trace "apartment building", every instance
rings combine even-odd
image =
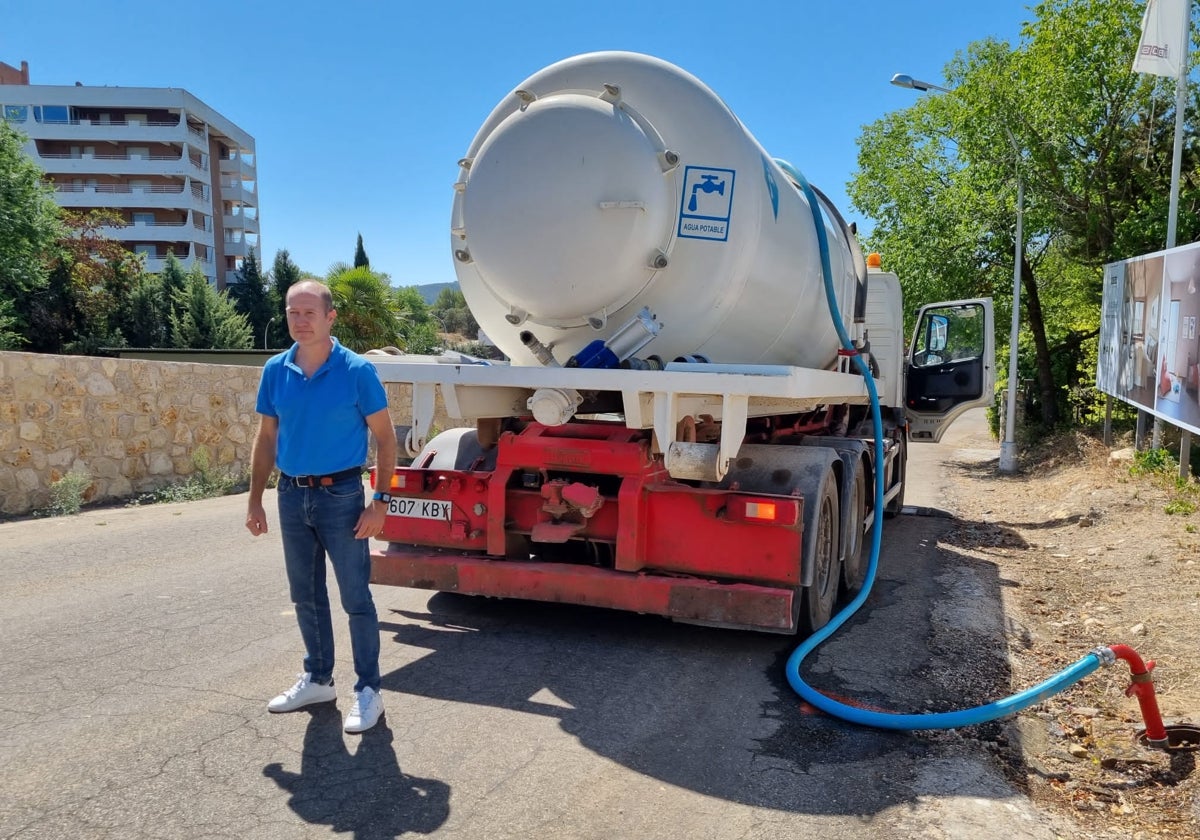
[[[46,173],[60,206],[78,211],[104,207],[119,214],[124,224],[104,229],[104,233],[144,256],[148,272],[161,272],[169,251],[188,266],[194,262],[219,289],[232,282],[251,246],[260,254],[255,138],[185,90],[173,88],[31,85],[27,61],[19,69],[0,62],[0,116],[27,137],[26,151]]]

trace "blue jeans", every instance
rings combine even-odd
[[[348,614],[351,643],[357,680],[354,691],[369,687],[377,691],[380,687],[379,653],[380,641],[377,613],[369,587],[370,563],[368,540],[354,538],[355,525],[364,508],[364,493],[361,478],[352,477],[325,487],[298,487],[289,480],[281,479],[277,491],[278,505],[287,577],[299,627],[306,650],[304,669],[315,681],[327,683],[332,679],[334,660],[334,640],[326,578],[326,554],[335,573],[343,609]]]

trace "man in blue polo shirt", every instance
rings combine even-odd
[[[273,466],[281,470],[277,493],[287,579],[305,649],[304,670],[295,685],[269,702],[270,712],[289,712],[312,704],[337,700],[333,682],[334,641],[326,577],[325,555],[334,569],[343,608],[348,615],[355,674],[354,701],[344,723],[346,732],[362,732],[374,726],[383,712],[380,687],[378,619],[369,586],[370,568],[368,541],[382,531],[390,498],[386,492],[376,492],[371,503],[365,506],[361,472],[368,453],[368,430],[377,437],[377,488],[389,489],[396,459],[396,441],[383,387],[374,366],[330,336],[336,316],[329,288],[312,280],[294,284],[287,293],[286,318],[294,346],[265,363],[255,408],[261,416],[252,456],[252,470],[246,526],[255,537],[269,530],[261,498]]]

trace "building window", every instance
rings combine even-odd
[[[28,113],[28,106],[24,105],[5,105],[3,108],[4,119],[9,122],[23,122],[27,121]]]
[[[53,123],[64,124],[69,122],[69,115],[67,106],[56,106],[34,106],[34,116],[36,121],[40,123]]]

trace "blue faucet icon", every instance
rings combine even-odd
[[[697,209],[697,192],[702,191],[705,193],[715,193],[724,196],[725,180],[717,180],[719,176],[713,175],[702,175],[700,182],[693,185],[690,199],[688,203],[688,208],[689,212],[695,212]]]

